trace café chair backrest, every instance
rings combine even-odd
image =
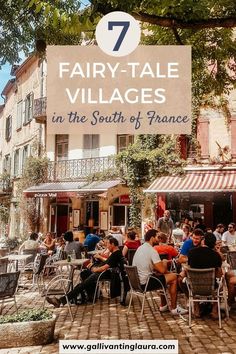
[[[236,267],[236,251],[231,251],[227,252],[227,261],[229,264],[232,270],[233,268],[235,271]]]
[[[8,263],[8,258],[2,258],[4,259],[0,259],[0,273],[7,273]]]

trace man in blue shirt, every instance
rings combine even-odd
[[[179,259],[178,258],[179,263],[187,263],[188,259],[188,255],[190,250],[196,247],[197,247],[201,246],[201,242],[204,235],[204,232],[200,229],[195,229],[193,232],[192,237],[184,242],[184,243],[181,249]]]
[[[204,236],[204,232],[200,229],[195,229],[192,234],[191,238],[185,241],[180,252],[180,255],[178,261],[181,264],[186,263],[188,262],[188,258],[189,252],[190,250],[201,246],[201,243]],[[186,275],[184,270],[182,270],[179,275],[178,280],[178,285],[181,290],[187,295],[188,293],[187,289],[186,284],[183,284],[183,280]]]
[[[88,251],[92,251],[95,250],[96,245],[100,240],[100,239],[96,234],[92,232],[93,233],[88,234],[85,239],[84,244],[88,249]]]

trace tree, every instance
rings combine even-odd
[[[110,12],[119,10],[128,12],[141,22],[144,33],[142,40],[144,44],[179,44],[192,45],[193,69],[193,94],[196,106],[203,102],[208,104],[212,102],[212,96],[226,94],[234,87],[236,78],[236,41],[233,31],[236,26],[236,9],[234,0],[146,0],[109,0],[105,2],[101,0],[69,0],[65,1],[61,0],[54,1],[50,0],[43,1],[39,0],[20,0],[4,1],[0,0],[0,17],[0,64],[6,61],[13,63],[19,60],[19,54],[22,50],[27,53],[34,48],[36,42],[38,51],[45,49],[43,44],[78,44],[81,40],[81,31],[87,31],[89,37],[94,35],[96,24],[101,16]],[[80,5],[84,3],[91,5],[85,8]]]
[[[45,49],[40,47],[42,40],[49,44],[77,44],[80,37],[80,28],[77,28],[78,18],[77,14],[80,7],[80,2],[72,0],[62,1],[55,1],[51,0],[45,1],[15,0],[0,0],[0,66],[7,62],[14,64],[20,61],[20,56],[22,52],[27,56],[30,51],[34,50],[38,43],[38,50]]]
[[[185,161],[180,158],[178,139],[176,136],[153,135],[140,135],[136,138],[135,142],[124,151],[117,155],[116,160],[120,178],[125,180],[130,191],[131,206],[130,207],[130,224],[135,227],[140,227],[141,219],[140,209],[144,200],[143,187],[148,186],[152,180],[159,176],[164,175],[182,174]]]

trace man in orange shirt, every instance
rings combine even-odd
[[[163,254],[167,254],[168,256],[168,258],[166,259],[170,260],[178,255],[179,252],[172,246],[168,245],[167,242],[167,236],[165,233],[161,232],[160,232],[156,235],[158,235],[158,245],[154,246],[154,248],[158,253],[159,255]]]

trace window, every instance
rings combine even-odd
[[[20,169],[19,171],[20,165],[20,149],[16,149],[18,150],[15,150],[14,157],[14,176],[19,176]]]
[[[68,149],[69,139],[69,135],[56,135],[56,143],[55,152],[56,160],[59,161],[68,159]]]
[[[33,116],[33,93],[30,93],[26,98],[24,102],[25,103],[24,120],[24,124],[26,124],[32,120]]]
[[[99,157],[99,134],[84,134],[83,137],[83,157],[86,158]]]
[[[17,105],[17,122],[16,129],[20,129],[22,126],[23,110],[23,102],[22,100],[18,102]]]
[[[6,155],[5,155],[3,163],[3,167],[4,171],[5,172],[9,174],[10,174],[11,170],[11,161],[10,154]]]
[[[9,141],[11,139],[12,129],[12,116],[8,116],[6,119],[5,137],[6,141]]]
[[[127,149],[128,145],[133,144],[134,140],[134,136],[132,135],[124,134],[126,135],[117,135],[117,153],[121,152]]]
[[[22,172],[23,172],[26,161],[27,157],[28,159],[29,153],[29,145],[25,145],[23,148],[22,155]]]

